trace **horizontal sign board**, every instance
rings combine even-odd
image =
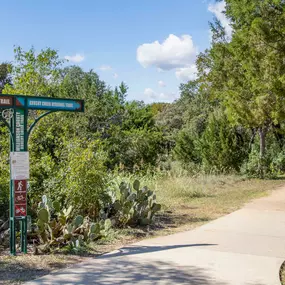
[[[78,111],[82,110],[82,105],[80,101],[79,102],[75,101],[60,99],[53,99],[31,98],[33,99],[28,98],[27,103],[27,107],[30,109],[39,109],[52,110],[71,111]]]
[[[0,95],[0,108],[23,108],[36,110],[59,111],[67,111],[80,112],[84,112],[84,100],[74,99],[56,98],[46,97],[34,96],[12,95]]]

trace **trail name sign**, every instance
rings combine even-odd
[[[8,107],[16,109],[27,109],[42,110],[65,111],[84,112],[84,100],[65,99],[59,98],[42,97],[34,96],[12,95],[0,95],[0,108]]]
[[[27,196],[29,175],[29,162],[28,141],[30,133],[40,119],[53,112],[61,111],[84,112],[84,101],[75,99],[55,98],[35,96],[12,95],[0,94],[0,119],[8,128],[10,132],[10,211],[9,209],[10,217],[9,223],[10,229],[10,252],[12,255],[16,255],[16,233],[15,228],[17,220],[20,222],[21,242],[21,251],[27,254]],[[33,123],[28,127],[28,120],[29,110],[45,110],[45,112],[35,119]]]

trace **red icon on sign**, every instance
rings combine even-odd
[[[15,217],[25,217],[27,215],[26,210],[27,207],[26,204],[21,204],[23,205],[15,205]]]
[[[15,199],[13,200],[15,200],[15,204],[21,204],[26,203],[26,192],[22,192],[24,193],[15,193],[15,197],[14,195]]]
[[[14,192],[26,192],[27,190],[27,180],[14,180]]]
[[[27,214],[27,180],[14,180],[14,201],[15,213],[15,217],[25,217]]]

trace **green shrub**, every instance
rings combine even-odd
[[[108,154],[107,168],[113,169],[118,165],[122,170],[132,172],[145,172],[151,167],[155,167],[158,161],[161,154],[164,151],[162,145],[163,141],[163,137],[162,132],[154,130],[142,129],[121,130],[117,127],[113,127],[112,135],[109,139],[104,142],[104,148]]]
[[[220,173],[227,172],[232,170],[239,171],[239,168],[247,157],[248,141],[248,134],[242,127],[232,127],[229,122],[225,114],[221,110],[217,109],[209,115],[207,122],[203,128],[199,126],[199,122],[196,121],[191,124],[179,132],[176,142],[176,146],[174,150],[175,154],[179,161],[181,161],[185,169],[187,169],[192,172],[204,171],[206,173]]]
[[[9,205],[9,182],[10,178],[9,169],[9,147],[8,143],[9,139],[9,134],[5,130],[5,129],[0,127],[0,219],[7,219],[8,217]]]
[[[285,150],[283,144],[280,144],[272,133],[268,133],[266,140],[266,146],[267,144],[265,155],[261,161],[260,155],[259,142],[259,137],[256,138],[248,158],[244,163],[241,169],[241,173],[246,175],[249,177],[259,177],[263,176],[266,178],[274,178],[284,173],[285,169]]]
[[[98,144],[96,141],[88,143],[88,145],[82,144],[81,142],[74,140],[68,144],[66,151],[67,151],[65,160],[61,169],[60,176],[62,177],[61,188],[61,192],[62,200],[69,205],[72,205],[76,214],[85,215],[93,219],[98,219],[101,208],[104,208],[104,205],[110,203],[110,197],[105,186],[106,185],[107,173],[104,165],[105,159],[105,155],[98,148]]]
[[[208,172],[214,169],[218,172],[223,172],[233,170],[238,171],[247,156],[247,151],[248,147],[247,140],[247,134],[242,128],[232,127],[229,122],[225,114],[221,110],[217,110],[210,115],[208,124],[198,144],[198,148],[201,153],[203,168]]]
[[[193,129],[189,128],[187,128],[180,131],[176,139],[176,145],[174,149],[174,153],[177,159],[183,164],[185,168],[187,168],[189,164],[201,164],[202,161],[201,154],[198,149],[198,145],[197,144],[199,140],[198,136]]]

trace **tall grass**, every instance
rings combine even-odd
[[[284,184],[284,181],[252,179],[246,179],[245,177],[235,174],[216,174],[215,170],[211,173],[207,174],[200,170],[196,172],[192,169],[188,171],[182,168],[179,164],[174,162],[168,170],[159,170],[143,174],[133,174],[118,172],[114,174],[110,178],[113,183],[119,184],[123,181],[131,183],[136,179],[140,180],[142,186],[147,186],[156,192],[158,202],[162,204],[162,209],[180,215],[190,215],[202,218],[212,219],[233,211],[239,208],[245,203],[252,199],[266,195],[267,191],[273,189],[277,186]]]

